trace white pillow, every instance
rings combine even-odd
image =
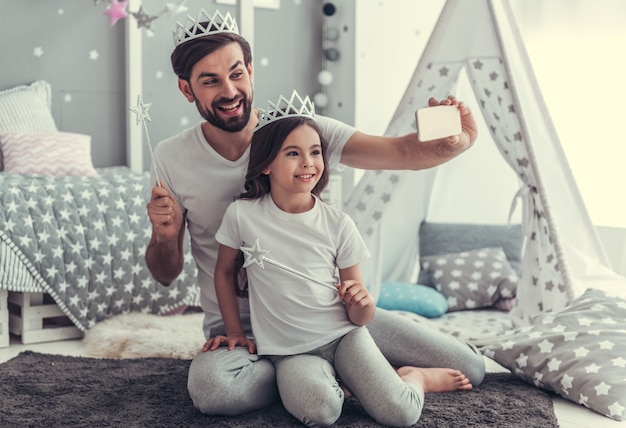
[[[14,87],[0,92],[0,131],[27,132],[41,132],[58,131],[51,113],[51,88],[50,84],[44,81],[37,81],[29,85],[23,85]]]
[[[4,169],[5,173],[63,176],[73,175],[82,176],[94,176],[98,175],[92,163],[91,154],[91,137],[84,134],[60,132],[36,132],[32,133],[0,132],[0,148],[4,155]]]
[[[58,131],[51,113],[51,87],[49,83],[41,80],[28,85],[22,85],[0,91],[0,132],[4,131],[21,132],[43,132]],[[3,155],[0,150],[0,171],[3,171]]]

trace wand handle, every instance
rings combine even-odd
[[[151,143],[147,127],[146,121],[144,118],[142,121],[143,123],[148,145],[152,163],[155,173],[156,179],[156,183],[158,187],[162,187],[161,185],[161,181],[159,177],[158,171]]]

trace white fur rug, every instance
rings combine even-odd
[[[83,341],[86,347],[87,355],[92,357],[122,359],[143,358],[153,357],[179,359],[192,359],[201,348],[204,342],[202,327],[203,313],[163,316],[140,313],[128,313],[113,317],[97,324],[85,333]]]

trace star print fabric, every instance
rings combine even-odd
[[[0,254],[4,260],[0,270],[0,288],[16,291],[49,293],[62,310],[78,328],[84,331],[110,316],[131,311],[162,314],[185,305],[199,306],[199,294],[196,283],[196,268],[189,251],[186,251],[183,273],[168,287],[162,286],[152,278],[145,264],[144,253],[151,234],[151,226],[145,209],[151,187],[149,173],[135,173],[126,168],[109,168],[99,170],[99,177],[92,178],[72,176],[62,177],[8,174],[0,174]],[[10,267],[3,263],[10,258],[19,261]],[[184,248],[190,249],[187,241]]]
[[[504,334],[500,343],[482,349],[483,354],[493,359],[526,381],[544,389],[552,391],[573,402],[585,406],[614,420],[626,420],[626,300],[611,296],[600,290],[588,289],[583,295],[573,301],[564,310],[539,316],[532,325]]]

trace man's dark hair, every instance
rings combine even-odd
[[[171,62],[174,73],[180,78],[184,80],[189,81],[192,69],[195,64],[206,56],[231,43],[237,43],[241,48],[243,53],[245,66],[249,66],[252,61],[251,49],[249,43],[240,35],[233,33],[224,32],[196,38],[179,44],[174,50],[171,55]]]

